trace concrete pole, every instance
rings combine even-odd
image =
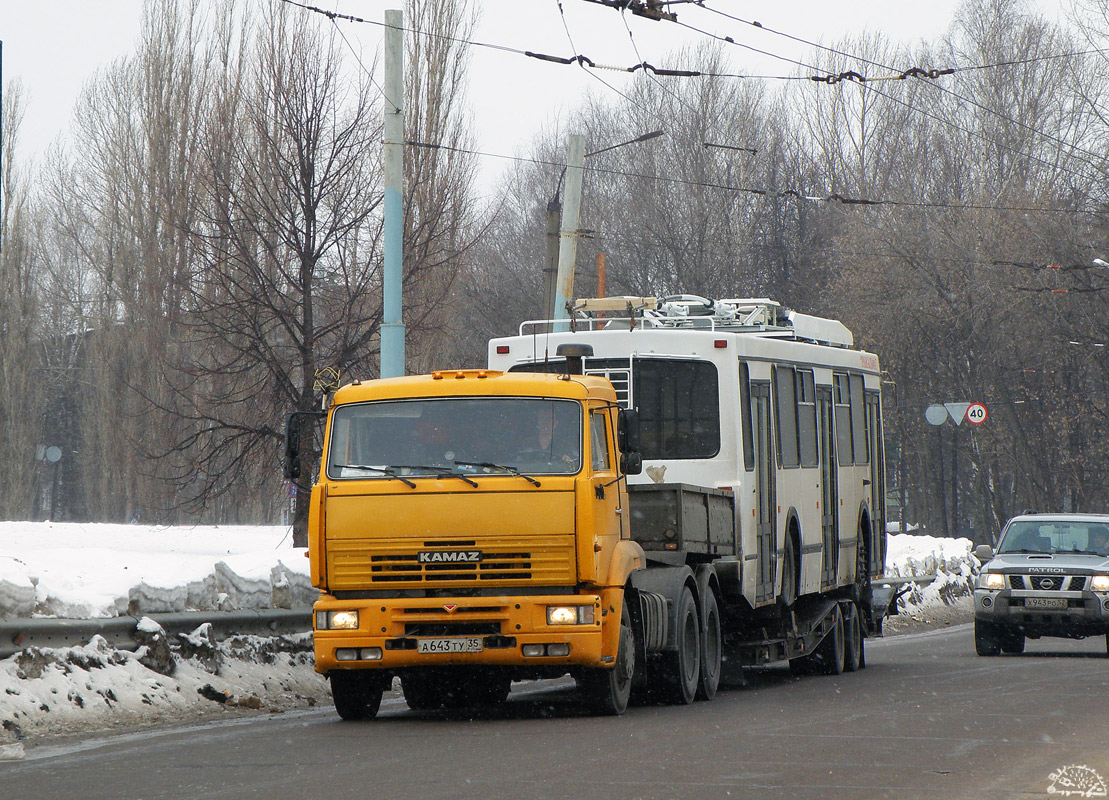
[[[404,144],[403,121],[403,12],[399,10],[385,10],[385,23],[384,141],[383,148],[385,181],[384,196],[384,245],[383,318],[380,337],[381,378],[398,377],[405,375],[404,328],[402,317],[403,212],[403,150]]]
[[[544,278],[543,315],[546,320],[554,319],[555,313],[555,286],[558,267],[562,205],[556,196],[547,204],[546,253],[546,261],[543,271]]]
[[[568,320],[567,302],[572,299],[577,245],[585,140],[583,135],[574,134],[569,137],[565,187],[565,201],[560,234],[558,268],[555,293],[555,304],[553,320]],[[554,326],[554,330],[568,330],[568,323],[559,323]]]

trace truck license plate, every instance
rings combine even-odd
[[[1066,599],[1052,598],[1043,598],[1027,597],[1024,601],[1025,608],[1052,609],[1064,609],[1068,606]]]
[[[482,639],[475,637],[467,637],[465,638],[427,638],[418,640],[417,649],[419,653],[473,653],[482,652]]]

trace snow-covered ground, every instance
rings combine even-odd
[[[0,760],[24,757],[26,742],[95,731],[120,730],[219,714],[278,712],[330,702],[326,681],[313,671],[310,634],[277,638],[235,637],[216,642],[203,628],[174,642],[150,620],[145,621],[146,643],[135,652],[117,650],[98,636],[84,646],[49,650],[28,649],[0,662]],[[31,616],[83,618],[193,610],[217,610],[309,606],[312,596],[304,550],[292,547],[288,527],[205,527],[169,528],[123,525],[0,522],[0,619]],[[890,536],[886,570],[888,576],[937,575],[930,585],[912,588],[899,602],[903,620],[921,620],[947,612],[969,594],[978,565],[969,540],[898,534]]]

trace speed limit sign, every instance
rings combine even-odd
[[[988,416],[988,412],[986,406],[980,403],[973,403],[967,408],[966,415],[966,419],[971,423],[975,425],[979,425],[985,422]]]

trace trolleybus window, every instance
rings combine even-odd
[[[837,373],[834,376],[833,392],[835,411],[836,439],[836,448],[838,452],[838,461],[840,466],[851,466],[854,462],[852,447],[850,395],[848,375]]]
[[[850,392],[854,464],[861,465],[869,463],[869,454],[868,450],[869,440],[866,428],[866,420],[864,400],[864,384],[862,375],[850,375]]]
[[[749,472],[754,470],[754,446],[750,396],[749,375],[749,369],[746,363],[740,363],[740,411],[742,427],[744,468]]]
[[[814,374],[813,370],[796,370],[797,417],[798,435],[801,467],[814,467],[818,465],[818,458]]]
[[[718,377],[715,365],[708,362],[667,359],[644,359],[635,359],[633,374],[633,393],[640,420],[641,451],[644,459],[710,458],[719,452],[720,438]]]
[[[800,464],[797,432],[797,403],[795,393],[795,383],[794,370],[789,367],[777,366],[774,370],[777,404],[777,425],[779,441],[779,462],[782,467],[796,467]]]

